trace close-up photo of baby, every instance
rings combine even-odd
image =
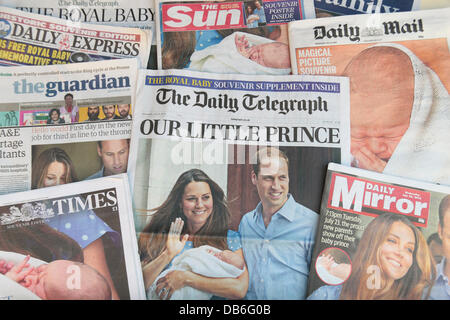
[[[101,274],[91,267],[82,263],[65,260],[58,260],[48,263],[44,263],[35,267],[29,265],[30,256],[26,256],[21,262],[17,263],[4,260],[0,260],[0,273],[33,293],[42,300],[111,300],[111,290],[109,284]]]
[[[191,57],[190,70],[197,71],[223,73],[233,73],[266,75],[286,75],[291,73],[289,47],[287,44],[256,35],[242,32],[236,32],[226,37],[219,43],[202,50],[194,52]]]
[[[161,273],[147,291],[147,298],[150,300],[156,300],[161,299],[156,291],[158,280],[163,277],[168,273],[174,270],[178,270],[189,271],[206,277],[223,278],[237,278],[245,271],[245,263],[243,257],[237,253],[229,250],[222,250],[206,245],[187,250],[175,257],[170,267]],[[187,286],[174,292],[169,300],[209,300],[213,295],[209,293]]]

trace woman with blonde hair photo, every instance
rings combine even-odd
[[[223,190],[200,169],[191,169],[181,174],[163,204],[154,210],[150,221],[142,231],[139,238],[139,249],[143,270],[145,288],[148,289],[162,272],[169,268],[173,259],[186,250],[206,245],[214,247],[220,250],[230,249],[243,257],[239,234],[233,230],[228,230],[230,217]],[[160,299],[169,299],[175,291],[187,286],[221,297],[239,299],[245,296],[248,286],[248,276],[247,269],[237,278],[211,278],[188,271],[175,270],[169,272],[157,281],[156,292]]]
[[[311,300],[381,300],[386,299],[415,300],[427,298],[435,278],[435,268],[433,259],[424,237],[421,232],[407,217],[400,214],[385,213],[372,220],[366,227],[352,260],[352,268],[350,276],[344,284],[337,286],[323,286],[314,291],[307,299]]]

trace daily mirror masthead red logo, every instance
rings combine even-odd
[[[163,28],[163,32],[176,31],[214,30],[219,29],[243,28],[247,26],[244,24],[243,9],[243,2],[234,2],[228,3],[224,3],[194,3],[172,4],[163,4],[161,9],[162,13]]]
[[[430,193],[422,190],[400,186],[380,183],[351,176],[333,173],[330,188],[330,196],[328,200],[328,207],[357,214],[361,214],[375,217],[386,212],[390,212],[408,216],[416,226],[422,227],[426,227],[428,221],[430,201]]]

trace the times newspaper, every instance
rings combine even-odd
[[[294,74],[341,75],[350,77],[351,102],[350,116],[345,125],[350,126],[351,140],[342,142],[350,145],[352,161],[341,163],[369,170],[436,183],[450,184],[450,141],[439,137],[447,135],[450,124],[450,107],[449,102],[450,72],[449,33],[450,27],[450,8],[441,9],[382,14],[343,16],[289,23],[290,49]]]
[[[295,201],[314,212],[314,217],[318,213],[326,167],[329,161],[340,162],[341,141],[348,132],[343,131],[340,125],[341,119],[348,116],[348,83],[345,77],[324,77],[224,75],[177,70],[140,70],[137,88],[137,103],[134,115],[128,172],[130,178],[134,202],[136,231],[139,236],[145,235],[155,209],[166,203],[181,201],[170,197],[172,188],[179,190],[177,179],[182,181],[191,175],[209,176],[228,199],[225,205],[229,208],[230,218],[217,223],[217,229],[237,231],[243,215],[255,209],[260,200],[256,188],[252,183],[252,165],[257,151],[268,147],[283,151],[289,161],[288,175],[289,192]],[[279,241],[279,249],[292,248],[293,259],[297,261],[307,260],[311,242],[300,243],[296,241]],[[268,289],[267,296],[273,299],[300,299],[306,292],[297,292],[295,296],[286,297],[285,293]],[[173,299],[209,299],[210,295],[200,297],[181,289]],[[167,215],[168,222],[155,232],[165,235],[181,204],[177,204],[173,213]],[[154,288],[146,276],[146,288],[149,299],[155,298]],[[141,254],[145,247],[152,247],[152,242],[142,240]],[[223,278],[223,273],[214,275]],[[215,198],[215,202],[226,201]],[[316,223],[308,227],[315,229]],[[299,245],[305,250],[297,250]]]
[[[2,100],[0,107],[0,194],[22,191],[49,185],[43,181],[44,170],[50,162],[43,161],[54,157],[67,159],[67,164],[73,165],[69,182],[125,172],[127,165],[129,140],[131,136],[131,113],[134,108],[135,90],[137,71],[137,59],[117,59],[115,60],[51,66],[4,67],[0,69]],[[71,112],[67,111],[71,103]]]
[[[0,7],[0,65],[6,66],[23,65],[48,65],[107,60],[122,58],[139,58],[139,67],[147,67],[151,39],[148,39],[148,32],[135,28],[128,28],[82,23],[72,23],[66,20],[23,11],[6,7]]]
[[[328,167],[320,212],[320,219],[309,278],[308,299],[367,299],[443,299],[437,295],[439,283],[438,270],[444,271],[439,265],[443,265],[443,251],[439,250],[443,221],[450,204],[450,187],[386,175],[330,163]],[[444,214],[440,217],[440,210]]]
[[[155,1],[158,57],[158,69],[186,69],[203,72],[225,73],[285,75],[290,73],[289,50],[287,31],[287,23],[290,21],[315,18],[313,0],[233,1]]]
[[[32,299],[67,300],[92,299],[97,300],[122,299],[145,299],[142,277],[132,214],[131,197],[127,174],[123,174],[82,182],[0,196],[0,300],[28,300]]]
[[[141,0],[125,1],[127,0],[116,0],[112,1],[108,0],[84,1],[80,0],[43,0],[34,2],[26,0],[0,0],[0,6],[5,6],[21,10],[27,12],[51,16],[70,21],[71,25],[76,26],[83,22],[89,23],[141,29],[148,33],[148,42],[151,47],[147,68],[156,69],[156,33],[154,27],[155,14],[153,1]]]

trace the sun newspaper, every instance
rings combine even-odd
[[[0,106],[0,194],[22,191],[46,186],[41,177],[46,174],[48,163],[39,160],[51,155],[57,154],[67,159],[74,166],[70,170],[77,172],[65,183],[126,171],[128,155],[129,140],[131,136],[131,114],[134,106],[137,65],[136,59],[118,59],[114,60],[51,66],[0,67],[2,99]],[[109,150],[115,157],[120,150],[120,158],[108,160],[103,154]]]
[[[137,245],[132,210],[131,197],[127,174],[123,174],[81,182],[0,196],[0,228],[1,232],[0,251],[0,300],[94,300],[125,299],[139,300],[145,299],[140,262],[137,253]],[[90,251],[94,247],[98,248],[96,252]]]
[[[254,209],[260,200],[252,183],[252,166],[255,162],[255,153],[259,150],[281,150],[289,160],[289,191],[293,200],[317,214],[319,207],[326,167],[329,161],[340,162],[341,141],[347,133],[340,125],[342,118],[348,117],[348,80],[344,77],[326,77],[223,75],[179,70],[140,70],[137,88],[137,103],[134,115],[128,172],[134,201],[136,232],[139,236],[150,221],[155,208],[159,207],[167,198],[177,179],[194,174],[207,175],[223,190],[231,216],[229,221],[217,227],[237,230],[243,214]],[[292,250],[297,259],[308,259],[312,243],[307,241],[300,244],[294,241],[281,241],[284,246],[305,246],[305,250]],[[179,292],[176,299],[193,299],[197,297],[188,293]],[[155,296],[149,283],[146,288],[149,300]],[[267,294],[275,299],[280,299],[281,293],[273,291]],[[292,296],[288,299],[299,299],[307,292],[298,292],[298,296]],[[168,230],[162,229],[156,232],[164,233]],[[315,223],[309,227],[315,229]],[[209,299],[203,296],[197,299]]]
[[[443,264],[445,253],[438,249],[444,225],[443,219],[450,208],[450,187],[411,180],[330,163],[326,177],[320,212],[320,219],[309,277],[308,299],[340,300],[353,299],[388,299],[392,300],[431,299],[442,299],[438,292],[439,281],[444,281],[438,273]]]
[[[264,74],[283,75],[290,73],[287,25],[289,21],[315,18],[313,0],[237,1],[155,1],[157,34],[158,64],[158,69],[188,69],[194,71],[218,73]]]
[[[127,28],[104,25],[97,25],[85,23],[75,23],[62,19],[23,11],[6,7],[0,7],[0,65],[6,66],[23,65],[48,65],[107,60],[122,58],[138,58],[140,67],[147,67],[151,39],[148,39],[148,32],[135,28]]]
[[[128,1],[124,0],[98,0],[94,1],[78,0],[42,0],[37,2],[33,2],[26,0],[0,0],[0,6],[5,6],[21,10],[26,12],[56,17],[69,21],[71,26],[78,26],[83,22],[96,24],[109,25],[118,27],[137,28],[141,29],[147,32],[149,41],[148,42],[151,47],[147,68],[152,69],[156,69],[156,33],[154,27],[155,14],[153,1],[139,0]]]
[[[350,77],[351,102],[350,117],[342,124],[350,128],[351,140],[342,142],[350,147],[342,150],[351,150],[351,162],[341,163],[369,170],[436,183],[450,184],[450,140],[439,138],[447,133],[450,126],[450,102],[449,98],[450,78],[449,32],[450,27],[450,8],[445,9],[423,10],[408,12],[344,16],[289,23],[290,52],[294,74],[341,75]]]

